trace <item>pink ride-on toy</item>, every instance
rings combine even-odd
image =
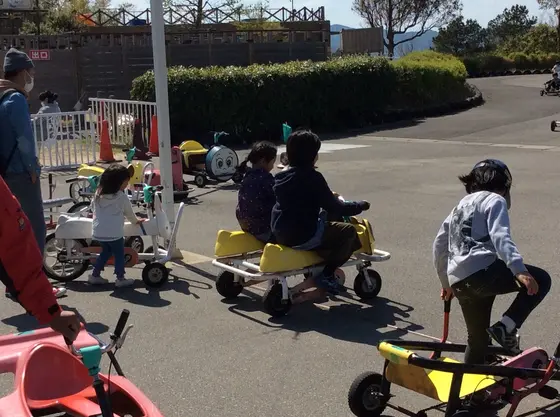
[[[96,337],[82,329],[73,345],[50,329],[45,329],[0,337],[0,373],[14,373],[14,391],[6,397],[0,399],[0,417],[31,417],[65,413],[75,417],[163,417],[154,404],[135,386],[125,377],[114,354],[122,345],[131,326],[122,334],[129,314],[128,310],[123,310],[115,331],[111,336],[111,343],[106,345]],[[107,354],[118,375],[113,376],[99,373],[99,365],[103,352]]]

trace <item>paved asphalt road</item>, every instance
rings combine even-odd
[[[215,269],[210,265],[217,230],[236,228],[235,213],[236,189],[230,184],[195,190],[196,202],[185,208],[178,246],[190,252],[188,268],[174,267],[173,274],[178,278],[158,292],[147,292],[140,280],[134,289],[90,288],[83,277],[69,286],[69,295],[61,303],[78,309],[87,321],[90,331],[106,336],[122,308],[130,308],[134,329],[120,355],[125,373],[158,405],[166,417],[273,417],[277,416],[350,417],[345,397],[354,377],[366,370],[381,370],[382,361],[374,346],[380,338],[416,337],[394,327],[439,336],[442,320],[438,281],[431,263],[431,245],[440,223],[463,193],[456,177],[487,156],[503,159],[509,164],[514,176],[512,220],[514,237],[527,262],[547,268],[557,284],[560,271],[559,248],[560,170],[560,133],[550,132],[550,122],[560,111],[560,97],[539,97],[539,89],[547,76],[528,76],[473,80],[486,97],[486,105],[459,114],[389,126],[371,132],[329,141],[320,157],[319,166],[333,189],[349,198],[366,199],[373,204],[367,215],[374,225],[378,247],[390,251],[393,259],[376,267],[385,280],[379,298],[368,306],[356,300],[352,292],[323,306],[305,305],[294,308],[288,318],[272,321],[261,309],[259,289],[248,291],[234,303],[224,303],[214,288]],[[552,352],[560,336],[558,324],[560,285],[554,285],[551,293],[522,329],[523,346],[540,345]],[[17,304],[0,300],[0,334],[33,328],[35,322],[24,315]],[[396,402],[415,410],[431,405],[429,399],[395,388]],[[550,403],[534,396],[522,404],[523,415],[560,415],[560,408],[533,411]],[[458,307],[454,304],[450,340],[464,341],[466,333]],[[0,393],[9,393],[9,377],[0,375]],[[495,307],[497,319],[511,297],[502,297]],[[351,285],[354,270],[346,270]],[[140,277],[139,270],[132,270],[129,276]],[[402,415],[388,409],[386,416]]]

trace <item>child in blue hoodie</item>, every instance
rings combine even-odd
[[[517,331],[550,290],[551,279],[548,273],[537,267],[526,265],[511,237],[508,210],[511,204],[510,190],[512,183],[512,176],[507,166],[499,160],[487,159],[476,164],[470,173],[459,178],[465,187],[467,194],[452,211],[443,223],[434,242],[433,250],[435,266],[442,285],[442,298],[449,301],[454,295],[461,305],[468,333],[468,345],[465,354],[465,363],[480,364],[485,363],[486,351],[490,341],[489,336],[514,354],[519,351],[518,335]],[[497,323],[490,327],[491,311],[496,295],[518,293],[511,306]]]
[[[338,293],[339,287],[334,275],[336,269],[344,265],[361,245],[356,230],[352,224],[329,220],[347,216],[357,215],[371,206],[367,201],[353,202],[342,202],[331,191],[324,177],[315,168],[321,143],[317,135],[309,131],[303,130],[292,133],[287,140],[286,151],[289,167],[276,175],[274,189],[276,200],[272,213],[272,231],[278,243],[300,250],[315,250],[325,261],[325,266],[321,275],[314,277],[314,281],[320,292],[325,291],[334,294]]]

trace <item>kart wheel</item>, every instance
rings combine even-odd
[[[168,280],[169,276],[169,271],[166,266],[158,262],[152,262],[144,267],[142,273],[142,278],[146,286],[153,288],[158,288],[165,284]]]
[[[427,413],[425,411],[421,411],[415,414],[417,415],[414,417],[428,417]]]
[[[81,180],[70,183],[69,188],[69,195],[75,202],[86,201],[91,201],[90,197],[86,195],[87,191],[89,187],[89,184],[87,180]]]
[[[90,217],[92,216],[91,205],[90,201],[80,201],[72,206],[66,211],[69,213],[81,213],[81,216],[86,217]]]
[[[544,92],[545,94],[544,90],[541,90],[540,93],[541,96],[544,96]]]
[[[264,308],[267,313],[276,318],[281,317],[286,315],[290,309],[292,304],[290,299],[286,300],[282,300],[282,285],[279,283],[275,283],[264,295],[263,300]]]
[[[43,269],[48,277],[59,282],[69,282],[75,280],[86,272],[90,264],[89,259],[67,261],[63,259],[66,254],[66,248],[65,241],[60,239],[56,239],[55,234],[51,233],[46,239],[43,263]],[[82,254],[80,250],[88,246],[86,240],[70,240],[72,255]],[[49,259],[55,259],[51,265]]]
[[[389,384],[383,391],[383,376],[377,373],[370,372],[366,372],[356,378],[349,389],[348,396],[348,404],[351,411],[356,417],[377,417],[381,415],[385,409],[390,397],[389,394]]]
[[[234,281],[235,277],[233,273],[229,271],[221,271],[218,275],[216,281],[216,287],[217,291],[220,295],[226,299],[232,299],[237,297],[243,291],[243,286],[239,283]]]
[[[552,121],[550,127],[551,125],[551,131],[554,132],[556,128],[557,123],[556,121]]]
[[[144,253],[144,244],[143,239],[139,236],[131,236],[125,240],[125,247],[129,247],[133,249],[138,253]]]
[[[358,297],[364,300],[369,300],[375,298],[379,293],[381,289],[382,285],[382,279],[378,272],[372,269],[364,269],[359,272],[355,278],[353,287],[354,291]],[[370,285],[367,280],[365,274],[367,273],[371,283]]]
[[[196,175],[194,179],[195,184],[200,188],[203,188],[206,184],[207,180],[205,176],[201,175]]]

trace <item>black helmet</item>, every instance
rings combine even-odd
[[[507,165],[503,162],[499,160],[495,159],[487,159],[476,163],[472,170],[486,166],[489,166],[496,169],[502,173],[507,179],[506,184],[506,192],[504,196],[507,204],[507,208],[510,209],[511,207],[511,196],[510,191],[512,184],[512,176],[510,171]]]

